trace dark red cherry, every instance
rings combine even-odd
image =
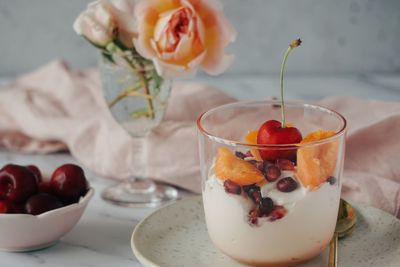
[[[0,200],[0,214],[4,214],[9,213],[10,208],[9,204],[7,200]]]
[[[25,167],[28,168],[35,176],[37,183],[38,185],[42,180],[42,176],[41,172],[37,166],[33,165],[29,165]]]
[[[302,140],[302,136],[300,132],[297,128],[293,127],[288,127],[282,128],[281,122],[274,120],[269,120],[264,123],[259,129],[257,137],[257,144],[297,144]],[[291,147],[287,149],[283,148],[266,148],[259,151],[261,156],[263,160],[267,160],[274,161],[278,159],[294,159],[296,155],[296,151],[295,147]]]
[[[50,181],[41,181],[38,186],[38,191],[41,192],[46,193],[53,194],[51,186]]]
[[[64,205],[63,204],[59,199],[52,195],[45,193],[39,193],[35,195],[30,197],[27,201],[25,205],[25,207],[26,213],[30,214],[35,215],[41,214],[48,211],[60,208]]]
[[[6,214],[4,213],[13,214],[20,214],[24,213],[24,208],[23,204],[17,203],[15,203],[9,200],[0,200],[0,214]]]
[[[8,164],[0,170],[0,199],[6,199],[18,203],[24,202],[29,197],[37,192],[37,185],[35,175],[30,171],[26,167],[12,164]]]
[[[73,203],[78,201],[80,197],[86,193],[88,187],[84,172],[82,168],[76,165],[72,164],[66,164],[57,168],[52,175],[50,183],[51,188],[55,195],[63,201],[67,203]]]

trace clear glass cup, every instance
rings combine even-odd
[[[171,88],[171,81],[163,79],[158,75],[152,63],[127,51],[118,53],[111,53],[103,52],[100,62],[100,70],[103,94],[113,117],[129,134],[140,142],[134,142],[135,146],[135,153],[132,160],[132,166],[135,176],[129,178],[122,182],[108,188],[102,192],[102,198],[117,205],[132,207],[153,207],[178,198],[178,191],[173,187],[153,181],[147,175],[148,171],[147,152],[145,138],[150,132],[154,128],[159,125],[165,113]]]
[[[200,161],[202,177],[202,192],[207,228],[212,241],[223,253],[240,262],[256,266],[289,266],[304,262],[320,254],[329,243],[333,236],[339,207],[345,145],[346,120],[341,115],[334,111],[318,106],[294,102],[286,103],[286,121],[299,129],[303,137],[322,129],[326,131],[315,133],[314,137],[329,132],[331,136],[325,139],[296,144],[266,145],[259,145],[253,140],[257,133],[248,135],[249,131],[258,129],[266,120],[281,120],[281,110],[279,102],[271,101],[257,101],[255,102],[239,102],[214,108],[200,116],[198,120]],[[263,160],[260,155],[266,158],[274,153],[278,156],[272,160]],[[247,141],[243,140],[247,134]]]

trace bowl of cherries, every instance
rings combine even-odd
[[[24,166],[13,164],[8,164],[0,169],[0,250],[7,251],[25,251],[34,250],[50,246],[71,230],[80,219],[90,199],[92,198],[94,191],[89,185],[82,168],[73,164],[66,164],[56,168],[49,179],[44,179],[39,168],[33,165]]]

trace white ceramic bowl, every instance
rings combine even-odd
[[[27,214],[0,214],[0,250],[5,251],[27,251],[39,249],[47,247],[53,244],[72,229],[80,219],[83,213],[94,193],[94,189],[91,187],[84,197],[82,197],[78,203],[73,204],[57,209],[46,212],[36,216]]]

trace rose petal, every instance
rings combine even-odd
[[[89,12],[93,12],[94,17],[97,22],[105,28],[108,28],[112,23],[113,18],[112,17],[110,13],[107,9],[102,3],[103,2],[100,2],[95,5],[93,5],[91,10],[89,10]]]
[[[226,71],[228,69],[233,65],[235,57],[234,55],[223,55],[223,57],[218,57],[215,62],[210,59],[210,56],[206,62],[206,59],[204,60],[202,66],[205,72],[211,75],[219,75]]]
[[[150,0],[146,1],[140,1],[135,9],[135,17],[137,18],[138,34],[139,35],[133,38],[133,42],[136,49],[139,54],[148,59],[151,59],[157,56],[157,55],[154,49],[152,49],[151,42],[153,38],[154,29],[158,19],[159,13],[153,6],[153,5],[157,4],[158,0]]]
[[[180,62],[181,61],[185,61],[191,53],[192,49],[192,46],[193,38],[190,38],[190,37],[186,35],[182,37],[176,48],[174,54],[173,52],[174,58],[173,56],[174,61]]]
[[[227,69],[233,64],[234,56],[232,55],[225,55],[224,50],[230,43],[236,41],[237,32],[223,13],[222,5],[217,1],[213,1],[203,0],[202,2],[207,6],[206,9],[209,9],[208,13],[208,17],[202,19],[208,28],[206,39],[207,39],[206,44],[208,51],[207,55],[202,64],[202,66],[207,73],[211,75],[219,75]]]
[[[135,9],[135,2],[131,0],[103,0],[108,9],[112,16],[116,21],[118,26],[118,30],[119,38],[125,46],[129,47],[129,48],[133,47],[132,39],[137,35],[136,28],[137,27],[136,22],[134,15]]]
[[[206,57],[206,52],[204,52],[195,58],[185,66],[168,63],[167,62],[156,59],[154,59],[154,63],[158,74],[168,78],[183,78],[181,77],[189,78],[193,77],[196,75],[198,68],[197,68],[204,59],[205,55]]]

